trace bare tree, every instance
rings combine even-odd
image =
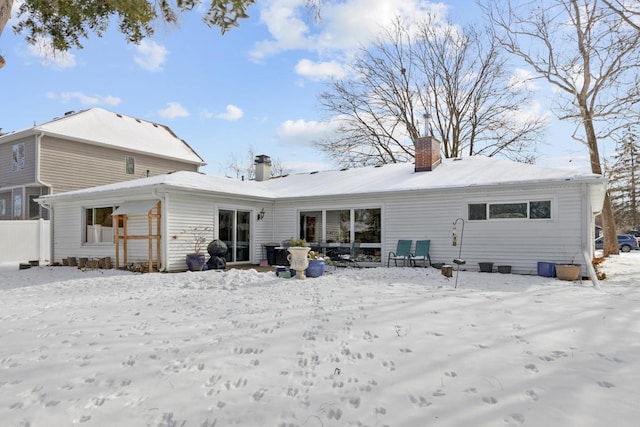
[[[410,161],[414,154],[413,142],[423,133],[434,134],[442,143],[445,157],[481,154],[492,156],[498,153],[519,160],[531,161],[533,154],[531,147],[544,126],[544,120],[524,112],[530,98],[522,85],[512,84],[505,59],[500,53],[495,42],[472,26],[461,28],[448,23],[441,23],[433,15],[411,30],[398,21],[382,33],[370,47],[361,49],[352,65],[354,78],[333,81],[329,90],[321,94],[321,103],[326,110],[337,117],[339,127],[335,137],[316,143],[334,161],[347,166]]]
[[[224,167],[226,173],[238,179],[249,180],[255,178],[255,165],[254,161],[256,156],[254,148],[250,147],[243,160],[237,155],[233,154],[229,162]],[[271,176],[281,176],[289,174],[292,172],[291,168],[287,167],[285,163],[276,158],[271,158]]]
[[[634,28],[638,31],[640,31],[640,3],[636,1],[635,2],[631,2],[623,0],[602,0],[604,4],[610,8],[616,13],[629,25]]]
[[[624,23],[618,14],[598,0],[577,0],[521,1],[487,0],[482,7],[495,28],[497,38],[507,51],[521,59],[541,77],[545,79],[555,87],[556,111],[560,119],[573,121],[576,125],[573,137],[585,144],[588,149],[592,173],[603,174],[598,144],[600,139],[612,136],[637,117],[637,112],[633,111],[640,99],[638,87],[638,68],[640,64],[640,33]],[[615,220],[608,194],[603,207],[602,218],[605,242],[604,251],[605,256],[618,253]]]

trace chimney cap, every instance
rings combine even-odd
[[[270,165],[271,164],[271,160],[269,156],[267,155],[256,155],[255,158],[254,163],[257,164],[266,164]]]

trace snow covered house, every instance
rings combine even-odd
[[[550,169],[500,159],[478,156],[459,159],[441,159],[438,142],[427,136],[416,141],[416,164],[391,164],[380,166],[307,173],[271,178],[269,156],[256,156],[256,180],[245,181],[190,172],[179,172],[42,197],[40,201],[52,211],[52,260],[59,261],[66,257],[116,257],[116,244],[112,241],[93,241],[87,220],[97,211],[128,217],[128,234],[141,237],[128,242],[128,262],[152,260],[162,272],[186,270],[185,255],[193,250],[186,230],[197,226],[210,229],[206,238],[219,238],[229,245],[228,263],[257,263],[266,257],[264,244],[288,239],[293,236],[303,237],[309,242],[361,242],[359,260],[363,265],[385,265],[390,251],[395,251],[398,239],[431,240],[431,261],[449,263],[460,255],[467,261],[466,268],[477,271],[479,262],[492,262],[498,265],[511,265],[513,273],[536,274],[537,262],[582,262],[593,253],[594,216],[601,210],[607,181],[599,175],[584,174],[571,170]],[[459,218],[464,219],[464,233],[458,220],[457,246],[452,245],[453,223]]]
[[[111,112],[98,108],[92,108],[87,110],[65,113],[63,117],[23,130],[0,135],[0,219],[28,219],[47,218],[48,210],[43,210],[34,200],[43,195],[54,194],[181,170],[196,172],[205,162],[182,140],[177,137],[167,126]]]

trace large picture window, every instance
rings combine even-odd
[[[351,209],[332,209],[303,211],[299,213],[300,237],[312,244],[326,244],[325,248],[334,245],[343,245],[359,241],[360,247],[357,261],[363,263],[381,263],[381,208],[353,208]]]
[[[540,200],[538,201],[503,203],[474,203],[468,204],[468,220],[481,220],[520,219],[551,219],[551,200]]]
[[[113,222],[112,214],[115,208],[116,207],[110,206],[108,207],[100,207],[86,208],[85,211],[84,243],[113,243],[114,239]]]

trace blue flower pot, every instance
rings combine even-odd
[[[186,261],[187,267],[189,271],[202,271],[206,261],[204,254],[197,254],[194,253],[186,255]]]
[[[318,277],[322,276],[325,270],[325,260],[309,260],[309,264],[305,272],[306,276],[311,278]]]

